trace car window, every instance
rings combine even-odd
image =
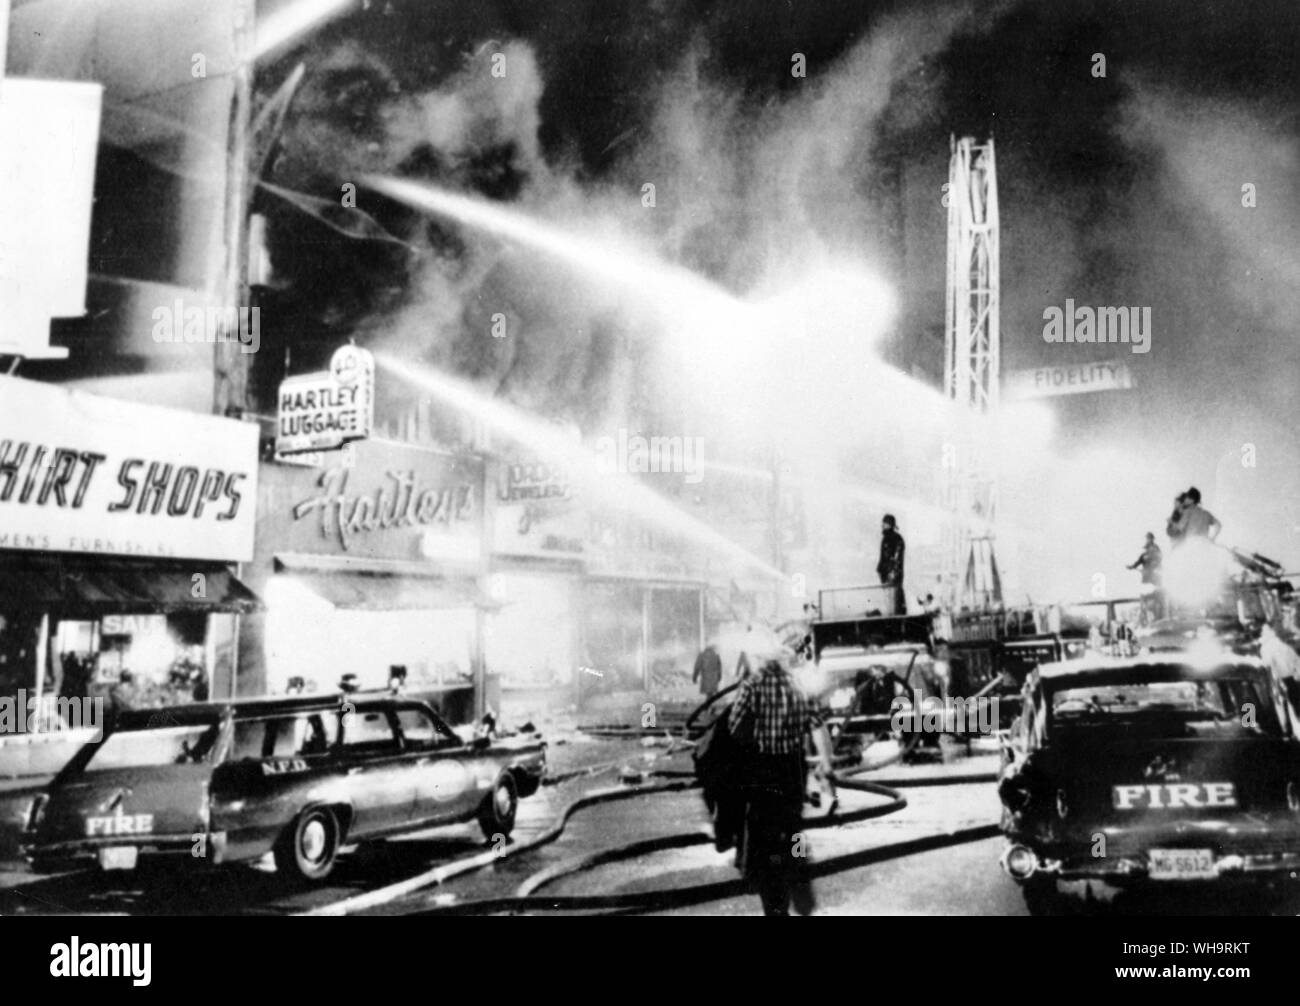
[[[304,714],[275,720],[270,757],[284,758],[302,755],[317,755],[327,753],[333,742],[322,714]]]
[[[1172,737],[1211,734],[1280,733],[1282,726],[1270,692],[1257,687],[1253,680],[1229,677],[1205,680],[1142,681],[1065,688],[1054,691],[1051,698],[1052,721],[1060,726],[1085,728],[1110,725],[1141,729],[1146,733]]]
[[[234,725],[233,741],[229,757],[229,761],[256,760],[267,756],[268,724],[272,721],[264,720],[237,720]]]
[[[94,772],[114,769],[176,764],[202,764],[208,761],[219,732],[219,725],[214,723],[139,730],[123,730],[112,733],[101,743],[95,746],[83,771]]]
[[[367,711],[355,710],[346,716],[343,733],[343,745],[348,748],[396,746],[396,737],[386,711]]]
[[[456,739],[447,735],[429,715],[426,711],[418,708],[403,708],[396,711],[398,723],[404,738],[408,744],[419,746],[428,746],[455,743]]]

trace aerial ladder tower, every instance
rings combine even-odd
[[[994,144],[991,136],[984,144],[968,137],[952,139],[949,182],[944,384],[946,397],[991,422],[968,424],[968,428],[996,426],[999,403],[1000,357],[999,222]],[[992,609],[1001,605],[1002,592],[993,545],[993,525],[996,515],[996,443],[977,433],[959,445],[955,462],[946,465],[947,492],[953,516],[946,553],[945,581],[951,586],[954,608]]]

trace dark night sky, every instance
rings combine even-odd
[[[1162,510],[1175,489],[1195,482],[1238,522],[1244,542],[1300,562],[1300,452],[1289,427],[1300,362],[1295,321],[1300,312],[1300,87],[1300,6],[1285,0],[1194,3],[1189,0],[945,3],[753,2],[749,0],[545,0],[393,3],[387,15],[377,0],[365,11],[339,21],[271,69],[267,82],[301,58],[311,69],[276,179],[299,188],[329,192],[348,172],[391,169],[534,206],[577,201],[621,221],[615,198],[657,178],[664,208],[651,238],[662,256],[699,269],[742,295],[782,265],[765,247],[776,233],[865,258],[889,275],[903,299],[895,340],[941,326],[945,224],[936,189],[945,180],[949,133],[995,134],[1001,199],[1004,368],[1092,360],[1124,351],[1139,389],[1055,401],[1058,442],[1069,452],[1107,451],[1117,480],[1150,479],[1150,491],[1130,506]],[[1069,298],[1080,304],[1151,306],[1154,331],[1150,355],[1129,355],[1126,347],[1054,346],[1042,342],[1042,311]],[[508,44],[536,64],[509,97],[485,90],[481,69],[490,52]],[[523,364],[555,374],[528,353],[512,361],[489,361],[525,402]],[[489,274],[451,281],[465,318],[473,313],[474,291],[502,280]],[[574,353],[600,355],[599,321],[584,324]],[[1257,469],[1215,463],[1253,443]],[[322,76],[322,61],[360,73],[345,87]],[[934,185],[933,211],[899,193]],[[808,78],[790,77],[793,52],[808,56]],[[1093,53],[1106,56],[1106,78],[1091,75]],[[1257,207],[1241,206],[1244,183],[1256,186]]]

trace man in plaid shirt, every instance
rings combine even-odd
[[[806,744],[811,734],[820,761],[819,772],[827,779],[831,773],[831,742],[824,725],[824,712],[800,690],[790,676],[784,657],[772,656],[759,661],[760,670],[743,681],[729,714],[728,727],[747,751],[745,779],[741,786],[745,803],[743,831],[737,854],[737,865],[756,888],[766,915],[788,915],[792,899],[799,914],[809,914],[813,906],[811,886],[804,874],[807,844],[801,828],[806,776]]]

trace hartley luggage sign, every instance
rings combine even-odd
[[[1123,361],[1100,361],[1094,362],[1047,366],[1011,372],[1005,375],[1002,389],[1004,399],[1015,400],[1114,390],[1124,390],[1133,387],[1131,372]]]
[[[336,449],[351,441],[369,438],[373,424],[374,386],[374,359],[368,351],[348,344],[336,351],[331,360],[329,370],[286,378],[279,388],[276,452],[285,455]]]
[[[252,559],[257,491],[258,425],[102,397],[12,377],[0,377],[0,548],[241,562]]]

